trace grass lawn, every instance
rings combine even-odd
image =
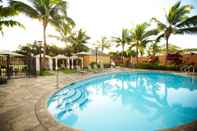
[[[78,72],[74,69],[63,69],[65,70],[60,70],[65,74],[70,74]]]

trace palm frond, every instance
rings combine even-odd
[[[166,18],[171,25],[173,23],[176,16],[177,11],[181,4],[181,1],[177,1],[172,7],[171,6],[166,16]]]
[[[158,29],[160,31],[168,27],[163,23],[157,19],[156,18],[152,18],[153,21],[157,23]]]
[[[190,17],[185,20],[180,22],[180,23],[175,26],[180,27],[186,27],[197,26],[197,15],[195,16]]]
[[[175,25],[181,21],[183,21],[189,17],[187,16],[191,11],[193,7],[190,5],[185,5],[183,6],[178,9],[176,9],[178,10],[174,12],[175,14],[174,19],[172,24]]]
[[[9,7],[6,7],[0,6],[0,17],[6,17],[13,16],[17,15],[17,11],[13,8]]]
[[[12,20],[0,20],[0,31],[3,35],[3,27],[11,27],[18,26],[24,28],[25,28],[20,22]]]
[[[190,27],[179,29],[175,32],[178,34],[189,33],[189,34],[192,33],[197,33],[197,26],[195,27]]]
[[[11,0],[10,2],[10,6],[19,11],[30,17],[34,18],[38,18],[39,16],[39,14],[36,9],[35,9],[29,5],[26,4],[20,1]]]
[[[166,33],[162,33],[158,36],[157,37],[155,41],[155,42],[159,42],[161,38],[164,38],[165,34]]]
[[[144,38],[146,38],[150,36],[157,35],[159,33],[158,29],[153,29],[151,30],[150,30],[146,32],[145,31]]]

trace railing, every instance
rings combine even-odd
[[[191,72],[195,73],[195,71],[196,71],[194,66],[192,65],[187,65],[183,66],[179,69],[183,72]]]

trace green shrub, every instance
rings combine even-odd
[[[124,67],[126,67],[126,64],[119,63],[118,65],[117,63],[117,66]]]
[[[48,70],[40,70],[42,71],[37,73],[41,76],[50,76],[55,74]]]
[[[61,71],[65,74],[70,74],[78,72],[74,69],[65,69]]]
[[[134,66],[137,68],[142,69],[146,69],[161,70],[172,70],[176,71],[180,69],[178,68],[180,67],[172,65],[168,66],[161,65],[157,64],[153,64],[145,63],[143,64],[138,64]]]
[[[95,64],[96,65],[97,65],[98,68],[101,66],[95,62],[91,62],[90,65],[93,69]]]
[[[111,66],[111,64],[104,64],[104,68],[110,68]]]

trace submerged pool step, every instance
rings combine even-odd
[[[62,106],[62,104],[66,103],[63,101],[66,101],[66,99],[70,99],[71,98],[77,94],[77,91],[75,90],[69,90],[71,91],[66,94],[68,95],[62,96],[62,98],[63,102],[59,103],[56,108],[58,108]],[[61,99],[59,98],[57,98],[53,101],[57,100],[57,101]]]
[[[67,106],[67,108],[66,108],[58,113],[57,112],[57,117],[61,117],[65,114],[67,113],[78,109],[85,105],[88,101],[88,99],[87,98],[81,99],[79,103],[78,101],[78,106],[75,107],[74,105],[77,103]]]
[[[85,105],[88,101],[87,95],[87,91],[85,90],[77,90],[82,93],[79,94],[81,94],[80,97],[77,98],[72,101],[72,102],[65,104],[64,109],[58,113],[58,116],[60,116],[66,113],[77,109],[82,107],[83,105],[84,107],[84,103]]]
[[[52,99],[50,100],[55,101],[61,98],[62,96],[62,98],[68,95],[70,91],[69,89],[68,89],[64,91],[60,93],[60,92],[57,93],[50,98]]]
[[[54,95],[55,97],[58,96],[66,95],[70,90],[71,89],[64,89],[60,91],[59,91]]]
[[[66,104],[65,107],[65,108],[69,108],[73,106],[74,105],[79,105],[80,106],[83,102],[84,104],[84,100],[87,99],[86,95],[82,93],[81,92],[81,96],[71,102]]]
[[[74,94],[75,96],[76,91],[75,93],[75,90],[71,89],[73,90],[70,90],[64,94],[60,95],[57,95],[53,96],[52,100],[54,101],[60,99],[61,98],[66,99],[72,97]]]
[[[58,108],[65,108],[65,106],[69,104],[74,102],[82,96],[82,93],[80,91],[77,90],[76,89],[75,94],[68,98],[64,98],[62,103],[59,104],[61,105],[58,105]]]
[[[60,109],[64,108],[62,109],[67,108],[65,107],[71,105],[76,102],[83,97],[85,97],[87,95],[87,91],[79,89],[73,89],[75,90],[75,94],[72,95],[68,97],[63,98],[63,102],[59,103],[56,108],[62,108]]]

